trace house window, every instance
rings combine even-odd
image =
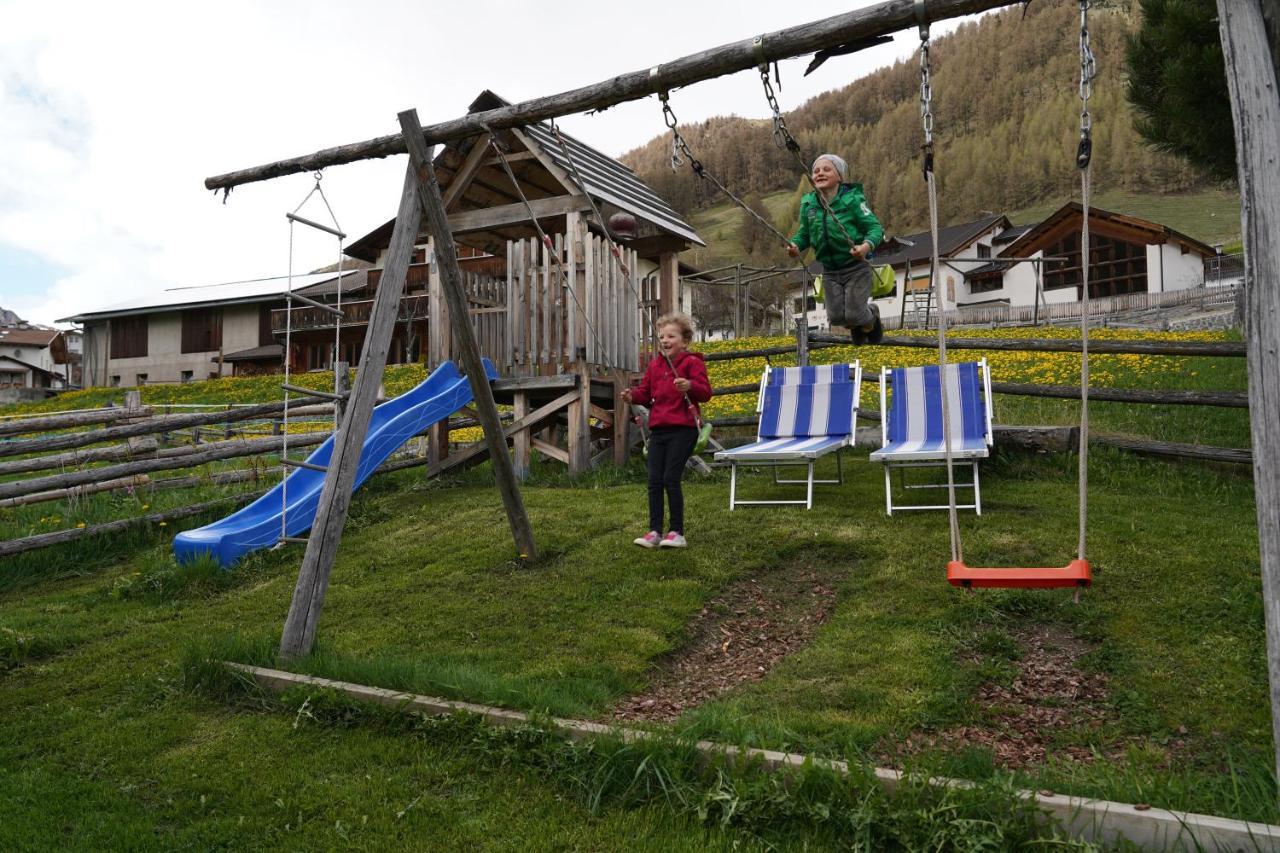
[[[1147,275],[1146,246],[1091,233],[1089,281],[1091,299],[1134,292],[1146,292],[1148,288]],[[1081,270],[1080,236],[1073,233],[1045,249],[1045,255],[1066,257],[1067,261],[1046,264],[1044,275],[1044,289],[1049,290],[1075,287],[1080,298]]]
[[[145,357],[148,353],[148,317],[143,316],[115,318],[109,321],[110,358],[122,358]]]
[[[185,384],[193,380],[194,371],[190,370],[181,371],[181,382]]]
[[[148,374],[144,373],[137,373],[136,376],[136,380],[135,385],[139,387],[144,386],[147,382],[148,378]]]
[[[974,294],[983,293],[999,290],[1003,288],[1003,279],[1002,270],[973,277],[969,281],[969,286],[970,292]]]
[[[991,258],[991,246],[980,243],[976,245],[976,256],[981,259],[987,259]]]
[[[222,309],[214,308],[212,309],[191,309],[182,312],[181,345],[181,353],[194,353],[211,352],[219,350],[222,344]]]
[[[121,375],[112,375],[110,378],[110,387],[120,387],[121,383]]]

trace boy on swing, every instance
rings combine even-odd
[[[815,259],[824,265],[824,287],[826,308],[831,324],[848,326],[853,344],[879,343],[883,336],[883,328],[877,307],[870,302],[874,271],[866,259],[883,238],[883,229],[867,203],[862,184],[845,182],[848,167],[843,159],[833,154],[822,154],[813,163],[811,177],[816,190],[805,194],[801,201],[798,227],[788,246],[788,254],[795,259],[806,249],[813,247]]]

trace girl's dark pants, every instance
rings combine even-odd
[[[665,492],[670,513],[670,524],[667,529],[683,535],[684,521],[681,481],[684,469],[697,440],[696,427],[658,427],[651,430],[648,459],[649,530],[663,533],[663,497]]]

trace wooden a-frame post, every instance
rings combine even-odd
[[[368,326],[356,379],[339,429],[334,438],[334,446],[305,553],[282,634],[280,656],[286,660],[308,654],[314,645],[315,633],[345,523],[365,438],[382,378],[412,255],[423,217],[422,193],[417,169],[409,163],[394,228]],[[451,233],[441,214],[450,253],[448,267],[455,275],[447,286],[457,337],[475,353],[474,365],[466,366],[476,399],[487,398],[494,427],[482,418],[497,472],[504,460],[510,473],[503,434],[467,316]],[[515,514],[503,491],[519,554],[532,559],[535,555],[531,531],[517,490]],[[492,453],[492,442],[499,442],[503,452]],[[422,147],[420,129],[416,138]],[[434,200],[439,203],[438,186]],[[478,410],[486,412],[482,402]]]
[[[415,177],[416,188],[433,238],[433,244],[453,334],[453,341],[471,385],[475,409],[479,415],[495,476],[519,555],[521,559],[536,559],[536,547],[511,458],[508,454],[505,436],[490,384],[483,368],[480,350],[471,325],[455,243],[449,227],[445,207],[416,110],[408,110],[398,115],[410,156],[410,171]]]
[[[1256,509],[1260,549],[1273,731],[1277,774],[1280,779],[1280,243],[1280,94],[1260,0],[1217,0],[1220,30],[1235,128],[1245,256],[1245,330]]]

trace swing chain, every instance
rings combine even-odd
[[[772,112],[773,130],[773,137],[776,147],[785,148],[795,153],[799,153],[800,147],[787,127],[771,81],[768,66],[764,65],[760,69],[760,75],[767,102]]]
[[[1081,101],[1080,126],[1080,138],[1076,160],[1078,168],[1083,169],[1090,163],[1092,145],[1091,136],[1092,119],[1089,110],[1089,99],[1092,95],[1093,81],[1097,73],[1095,58],[1091,49],[1087,18],[1090,0],[1080,0],[1080,70],[1079,93]]]
[[[688,159],[691,168],[695,175],[711,184],[754,218],[763,226],[775,235],[785,244],[790,243],[787,237],[711,174],[694,154],[678,130],[676,118],[665,93],[659,96],[663,105],[664,121],[673,134],[671,164],[674,172],[684,163],[681,154]]]
[[[920,49],[920,111],[924,136],[922,147],[923,157],[923,171],[926,177],[933,172],[934,164],[933,132],[934,118],[931,105],[932,100],[930,45],[929,27],[927,23],[922,23],[920,27],[921,44]]]
[[[687,145],[678,130],[676,117],[669,105],[668,95],[664,92],[659,96],[662,104],[664,122],[672,134],[671,150],[669,164],[672,171],[676,173],[685,162],[682,154],[693,159]],[[701,163],[695,166],[695,171],[699,171]]]

